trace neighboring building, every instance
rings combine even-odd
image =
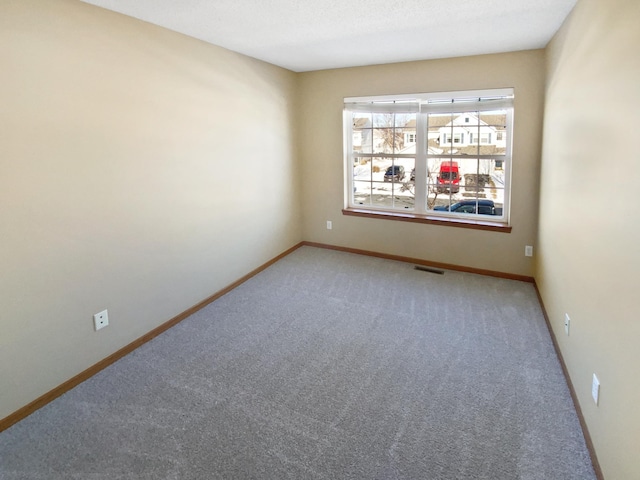
[[[428,154],[437,156],[453,154],[474,155],[498,155],[506,152],[506,115],[494,114],[477,114],[466,112],[458,115],[452,119],[451,115],[432,114],[428,118]],[[368,115],[354,119],[353,140],[353,148],[355,152],[372,153],[391,153],[412,154],[416,153],[416,117],[411,117],[405,122],[400,122],[392,116],[374,115],[374,122]],[[495,159],[484,173],[491,173],[502,169],[502,161]],[[430,163],[430,171],[438,172],[440,160]]]
[[[472,113],[467,112],[459,115],[451,121],[449,117],[438,117],[434,115],[429,117],[429,144],[433,142],[448,153],[453,149],[455,153],[470,154],[498,154],[506,152],[506,120],[505,115],[480,115],[480,118]],[[442,119],[448,120],[446,124],[441,126],[431,124],[433,120],[442,123]]]

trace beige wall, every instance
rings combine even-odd
[[[0,9],[0,419],[9,414],[303,239],[523,275],[533,275],[533,261],[523,256],[524,244],[535,244],[535,274],[607,479],[640,478],[637,444],[640,434],[640,383],[638,377],[640,333],[635,292],[640,263],[638,221],[628,215],[638,201],[633,188],[640,183],[635,127],[640,124],[640,4],[635,0],[583,0],[547,50],[547,88],[541,188],[538,194],[545,71],[544,50],[295,74],[153,26],[73,0],[3,0]],[[341,113],[343,97],[514,86],[516,103],[511,234],[489,232],[343,216],[343,165]],[[108,307],[112,325],[98,333],[93,332],[91,315]],[[591,374],[596,372],[603,385],[598,408],[590,400]],[[562,321],[565,311],[572,316],[571,337],[564,336]],[[326,220],[333,220],[333,231],[325,230]],[[302,157],[298,166],[294,144]]]
[[[294,144],[295,74],[163,29],[73,0],[2,0],[0,10],[0,419],[301,241],[298,177]],[[111,325],[98,333],[93,331],[92,314],[108,307]]]
[[[640,181],[640,159],[638,155],[640,115],[640,3],[636,0],[580,0],[573,13],[548,48],[548,73],[545,116],[538,251],[535,276],[557,337],[606,478],[613,480],[640,479],[640,332],[638,282],[640,271],[640,223],[636,214]],[[596,406],[591,398],[591,381],[595,372],[601,383],[600,405]],[[563,319],[565,312],[571,316],[570,336],[564,334]]]
[[[538,187],[544,84],[544,51],[537,50],[516,53],[459,58],[304,73],[300,75],[299,101],[301,110],[300,135],[300,155],[303,163],[302,186],[304,205],[303,233],[305,240],[405,256],[433,261],[523,275],[532,275],[532,260],[524,255],[525,245],[533,245],[536,238]],[[342,216],[344,182],[342,113],[343,97],[492,88],[515,87],[515,108],[511,214],[513,230],[510,234],[346,216]],[[326,220],[333,221],[333,230],[326,230]]]

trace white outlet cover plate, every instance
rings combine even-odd
[[[95,330],[97,331],[109,325],[108,316],[108,311],[106,310],[102,310],[104,311],[98,313],[93,316]]]

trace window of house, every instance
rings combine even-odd
[[[480,222],[508,226],[513,105],[513,89],[495,90],[421,94],[395,96],[346,98],[344,111],[346,174],[345,213],[353,212],[377,214],[428,221],[452,221],[471,224]]]

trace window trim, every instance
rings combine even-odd
[[[417,223],[480,230],[504,233],[511,233],[512,226],[503,222],[491,222],[464,217],[464,218],[416,214],[411,212],[369,209],[350,207],[345,207],[342,211],[343,215],[349,216],[400,221],[412,223]]]
[[[513,135],[514,88],[499,89],[359,97],[345,97],[343,109],[345,185],[343,214],[433,224],[507,232],[511,232],[510,219],[511,176]],[[496,219],[489,215],[465,214],[431,210],[415,201],[413,209],[404,211],[399,209],[360,205],[355,203],[354,196],[353,160],[357,155],[352,146],[353,134],[352,116],[354,112],[389,113],[411,113],[416,115],[416,154],[388,154],[390,158],[410,157],[415,158],[416,179],[421,170],[425,170],[428,159],[438,155],[429,154],[426,144],[427,140],[427,119],[430,113],[457,113],[476,112],[479,116],[484,111],[496,110],[506,110],[506,127],[501,132],[508,132],[504,155],[472,155],[478,161],[484,159],[501,160],[504,173],[504,191],[503,214]],[[427,198],[426,184],[419,187],[415,183],[415,198]],[[469,156],[448,153],[446,157],[455,160]],[[378,157],[386,157],[385,153],[379,153]],[[479,145],[485,145],[478,137]],[[425,164],[419,169],[421,163]]]

